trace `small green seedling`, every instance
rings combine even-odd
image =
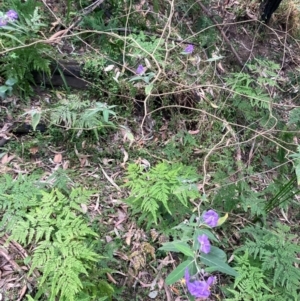
[[[5,83],[4,85],[0,86],[0,97],[3,99],[7,98],[6,97],[11,95],[13,89],[13,85],[17,83],[17,80],[13,78],[9,78]]]

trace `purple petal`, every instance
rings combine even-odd
[[[209,210],[203,214],[203,219],[206,224],[211,227],[213,227],[217,226],[219,218],[218,214],[213,210]]]
[[[0,18],[0,27],[7,25],[7,20],[3,19],[5,18]]]
[[[208,281],[206,281],[209,286],[213,285],[216,281],[216,277],[212,276],[211,276],[206,280]]]
[[[185,273],[185,280],[187,284],[190,280],[190,275],[188,269],[189,268],[186,268]]]
[[[12,10],[10,10],[6,13],[6,17],[10,19],[10,20],[14,20],[18,19],[18,15],[16,11]]]
[[[188,267],[185,271],[185,279],[188,290],[192,296],[199,298],[205,299],[209,297],[210,295],[210,287],[215,281],[216,277],[210,276],[207,281],[190,281],[190,275],[188,269]]]
[[[208,238],[204,233],[203,235],[199,236],[198,235],[198,240],[200,244],[200,251],[206,254],[208,254],[210,251],[211,247],[210,242]]]
[[[190,44],[184,49],[184,53],[189,54],[191,54],[194,50],[194,46]]]
[[[210,294],[209,285],[204,281],[196,281],[192,282],[188,282],[187,284],[187,287],[191,295],[192,295],[199,298],[206,298],[210,296]]]
[[[141,75],[144,71],[144,67],[141,65],[139,65],[136,70],[136,74],[139,75]]]

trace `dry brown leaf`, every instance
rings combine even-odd
[[[163,278],[159,278],[158,284],[158,288],[161,290],[164,286],[164,279]]]
[[[218,70],[222,73],[225,73],[225,71],[220,61],[217,65]]]
[[[128,160],[129,156],[127,152],[123,149],[122,150],[122,151],[124,155],[123,162],[121,163],[121,167],[125,168],[125,164]]]
[[[58,99],[61,100],[64,98],[65,98],[66,95],[64,95],[66,94],[59,91],[55,91],[55,94]]]
[[[130,256],[130,261],[134,269],[136,274],[141,268],[145,267],[146,263],[145,257],[143,253],[140,252],[142,251],[134,251]]]
[[[80,205],[83,212],[83,213],[87,213],[88,209],[87,205],[86,204],[82,204]]]
[[[53,161],[55,163],[61,163],[62,161],[62,154],[60,153],[56,153],[58,154],[55,154]]]
[[[121,191],[121,188],[115,183],[111,177],[109,177],[105,171],[100,164],[99,164],[102,171],[104,175],[111,184],[119,191]]]
[[[107,165],[105,166],[110,165],[111,165],[111,163],[115,160],[113,159],[103,158],[102,161],[103,165]]]
[[[64,34],[68,32],[68,29],[63,29],[65,30],[61,30],[57,32],[50,37],[46,40],[43,42],[48,43],[57,43],[57,44],[61,42],[61,38],[62,38]]]
[[[0,268],[2,269],[6,272],[3,272],[1,276],[4,278],[5,277],[14,273],[16,272],[12,269],[11,265],[2,267]]]
[[[187,132],[191,135],[195,135],[199,133],[201,131],[197,130],[193,130],[195,131],[190,130]]]
[[[130,229],[129,230],[125,235],[126,239],[125,238],[125,242],[129,247],[131,243],[131,240],[133,236],[134,232],[133,234],[132,228]]]
[[[108,243],[112,241],[113,240],[111,236],[105,236],[106,243]]]
[[[143,242],[145,243],[142,243],[142,249],[144,254],[150,254],[154,260],[156,259],[155,252],[155,248],[147,242]]]
[[[107,273],[106,272],[107,278],[108,276],[109,281],[115,284],[117,284],[117,281],[113,278],[111,274]]]
[[[6,154],[2,157],[1,162],[2,164],[6,164],[12,161],[15,157],[15,155],[8,156],[10,155]]]
[[[80,165],[81,167],[88,166],[89,166],[89,162],[86,156],[85,158],[81,158],[80,161]]]
[[[62,166],[64,170],[68,169],[69,165],[70,162],[67,160],[65,161],[64,162]]]
[[[23,300],[23,298],[27,290],[27,285],[24,285],[20,292],[19,293],[19,298],[16,300],[19,301]]]
[[[29,150],[30,154],[35,155],[37,153],[38,153],[39,150],[37,146],[33,147],[32,146]]]
[[[56,26],[61,25],[61,19],[58,18],[56,21],[51,23],[52,27],[50,28],[50,32],[54,31],[52,30],[55,29]]]
[[[125,261],[128,261],[129,259],[127,255],[121,252],[117,251],[114,253],[114,254]]]

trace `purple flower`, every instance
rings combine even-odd
[[[4,18],[0,18],[0,27],[7,25],[7,20]]]
[[[210,242],[207,236],[208,235],[202,234],[204,235],[199,235],[198,237],[198,241],[200,244],[200,251],[206,254],[208,254],[210,251],[211,247]]]
[[[184,49],[184,53],[187,54],[191,54],[194,50],[194,46],[190,44]]]
[[[12,10],[10,10],[6,13],[6,17],[10,20],[13,21],[18,19],[18,15],[16,11]]]
[[[185,272],[185,279],[188,290],[192,296],[199,298],[205,299],[209,297],[210,295],[210,285],[212,285],[215,277],[209,277],[208,281],[196,281],[190,282],[190,275],[188,269],[186,269]]]
[[[208,281],[206,281],[209,286],[214,285],[212,284],[216,283],[216,279],[217,281],[216,277],[212,276],[211,276],[206,280]]]
[[[139,65],[136,70],[136,74],[138,75],[142,75],[143,74],[145,70],[143,66],[141,65]]]
[[[206,224],[211,227],[213,227],[217,226],[219,217],[217,213],[213,210],[209,210],[203,214],[203,219]]]

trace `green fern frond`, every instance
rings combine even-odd
[[[155,199],[149,197],[144,199],[141,204],[141,208],[144,212],[148,212],[151,213],[155,223],[157,223],[157,212],[159,208],[159,205]]]
[[[30,176],[25,176],[21,175],[14,179],[9,175],[2,175],[0,178],[0,232],[4,229],[8,234],[15,227],[18,221],[23,221],[26,214],[29,208],[40,205],[41,192],[36,182],[38,178],[34,175]]]
[[[40,291],[47,294],[50,301],[60,298],[60,300],[77,300],[76,297],[83,289],[81,277],[88,274],[88,270],[93,265],[91,264],[103,258],[94,252],[91,246],[87,245],[87,239],[98,235],[91,230],[82,215],[82,211],[79,205],[81,203],[86,203],[91,193],[79,188],[71,191],[70,195],[68,196],[55,189],[49,192],[41,191],[42,197],[37,205],[30,208],[29,212],[20,218],[12,230],[11,238],[25,245],[32,244],[36,245],[32,255],[31,267],[29,273],[30,274],[37,268],[43,275],[38,279]]]
[[[158,222],[158,218],[162,218],[163,215],[167,213],[171,216],[178,208],[178,203],[188,208],[189,199],[195,199],[199,197],[199,192],[194,182],[199,178],[195,170],[196,169],[179,164],[171,165],[165,162],[158,163],[158,164],[146,171],[141,165],[135,164],[129,164],[126,177],[128,182],[123,186],[130,188],[130,197],[126,200],[136,211],[140,210],[144,212],[150,213],[148,223],[151,218],[156,223]]]
[[[272,290],[268,286],[268,280],[263,271],[261,267],[255,266],[250,262],[249,255],[246,250],[243,256],[235,256],[236,265],[235,268],[238,273],[238,277],[236,277],[233,287],[235,289],[228,289],[229,292],[235,296],[232,298],[227,298],[224,300],[228,301],[232,300],[239,301],[249,300],[250,301],[263,301],[271,300],[273,294]]]
[[[248,227],[241,231],[250,235],[252,239],[247,239],[245,245],[238,250],[246,251],[255,259],[259,259],[263,273],[269,273],[273,288],[281,287],[285,290],[285,294],[293,298],[292,296],[297,296],[297,290],[300,284],[300,271],[297,267],[300,261],[297,256],[300,252],[300,246],[294,242],[296,236],[289,233],[290,229],[289,227],[278,223],[275,228],[271,229],[260,228],[258,227]]]
[[[61,100],[57,107],[51,110],[49,119],[51,120],[52,124],[59,125],[64,125],[68,129],[73,129],[76,131],[86,130],[87,131],[92,130],[98,140],[98,130],[102,130],[106,127],[115,127],[114,123],[109,120],[111,116],[115,116],[117,114],[111,109],[115,106],[109,106],[104,103],[96,102],[98,103],[91,103],[87,101],[82,100],[78,95],[70,95],[65,99]]]

